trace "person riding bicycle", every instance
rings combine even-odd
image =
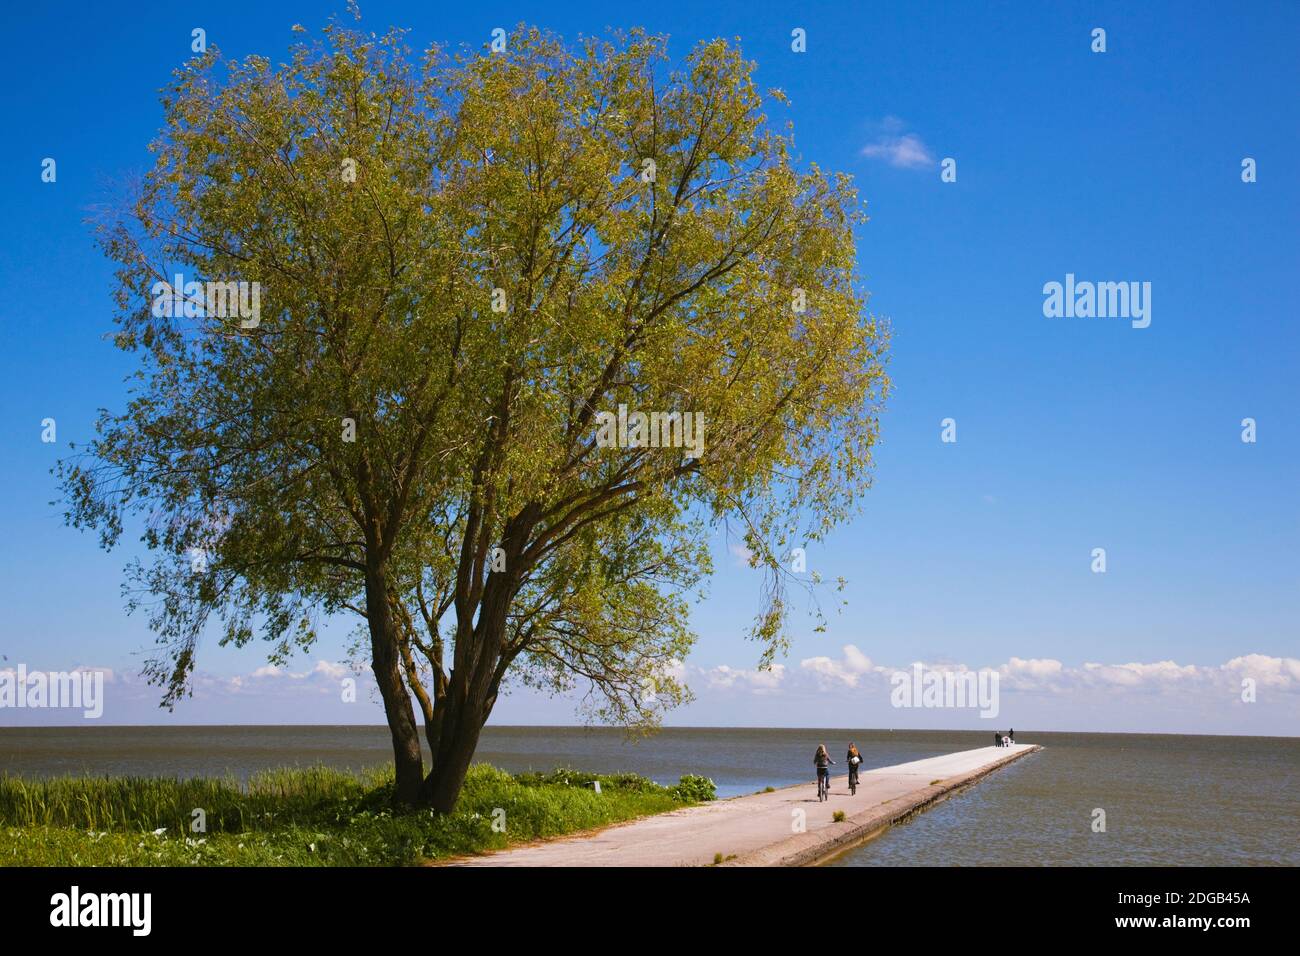
[[[829,794],[829,766],[835,763],[830,757],[825,745],[820,744],[815,754],[814,761],[817,769],[819,790],[822,785],[822,781],[824,777],[826,790]]]
[[[851,788],[855,788],[859,782],[858,779],[859,770],[862,760],[860,752],[854,743],[850,743],[847,754],[846,761],[848,765],[849,781]]]

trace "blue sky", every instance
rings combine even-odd
[[[1300,6],[1168,4],[949,4],[663,3],[362,4],[365,27],[409,26],[411,43],[485,44],[493,28],[531,21],[569,37],[632,25],[670,34],[674,56],[713,36],[739,37],[763,88],[783,87],[793,104],[769,114],[793,121],[802,157],[854,175],[872,220],[859,231],[860,264],[874,312],[893,324],[892,394],[863,515],[808,555],[810,569],[849,579],[848,606],[821,635],[804,619],[780,679],[751,673],[758,649],[742,639],[760,583],[719,541],[716,579],[693,619],[701,640],[686,666],[700,701],[674,718],[677,723],[980,726],[970,715],[889,714],[850,645],[876,668],[920,661],[1004,668],[1005,713],[1026,727],[1294,734],[1300,721],[1300,543],[1297,302],[1300,126],[1295,58]],[[316,30],[336,5],[219,3],[145,5],[127,18],[101,5],[56,3],[13,10],[0,42],[0,93],[10,145],[0,153],[0,276],[7,336],[0,358],[0,537],[0,654],[34,668],[111,667],[125,688],[152,639],[142,618],[126,618],[119,593],[124,552],[104,555],[93,538],[62,527],[49,468],[68,442],[89,438],[96,407],[121,407],[129,362],[109,345],[111,275],[82,220],[119,180],[148,166],[147,145],[162,121],[156,93],[189,51],[194,26],[229,55],[285,55],[294,22]],[[205,647],[206,693],[168,718],[135,686],[108,721],[380,721],[377,708],[338,708],[275,691],[247,695],[262,654]],[[1042,287],[1070,273],[1082,280],[1151,282],[1152,323],[1142,330],[1119,318],[1045,318]],[[517,695],[500,707],[498,723],[571,720],[571,705]],[[342,627],[293,670],[342,660]],[[1241,673],[1261,678],[1260,700],[1243,706],[1232,690]],[[57,419],[58,445],[39,441],[45,417]],[[41,183],[42,158],[57,159],[57,183]],[[957,443],[940,442],[941,419],[957,420]],[[957,182],[940,182],[940,160],[957,160]],[[1258,421],[1258,442],[1241,442],[1242,418]],[[1242,158],[1257,160],[1258,182],[1241,182]],[[1090,571],[1095,547],[1107,549],[1107,573]],[[807,53],[791,51],[792,29],[807,30]],[[1093,27],[1106,29],[1106,53],[1091,52]],[[1082,669],[1087,664],[1144,666],[1114,673]]]

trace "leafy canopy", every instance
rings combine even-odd
[[[768,584],[752,628],[767,662],[783,648],[787,549],[824,536],[868,486],[878,407],[886,392],[886,332],[868,314],[856,283],[853,226],[864,219],[848,178],[798,164],[791,139],[770,129],[749,63],[725,40],[700,43],[680,65],[669,65],[665,39],[638,32],[567,46],[553,35],[520,26],[504,53],[411,56],[398,30],[381,37],[332,25],[277,67],[259,55],[229,63],[214,48],[182,69],[164,97],[165,123],[133,209],[104,230],[104,247],[118,263],[118,345],[140,356],[125,412],[102,412],[96,441],[61,467],[72,524],[97,528],[110,547],[134,514],[155,560],[131,568],[133,601],[148,601],[162,649],[148,666],[170,703],[185,691],[200,635],[216,615],[225,643],[269,639],[276,660],[313,641],[320,616],[387,601],[398,621],[411,692],[487,668],[495,689],[507,673],[547,688],[588,683],[597,717],[648,722],[685,694],[672,673],[691,645],[685,595],[709,572],[708,534],[720,522],[735,523]],[[253,329],[228,316],[158,317],[151,308],[154,284],[179,272],[188,279],[259,283],[262,315]],[[596,414],[628,409],[694,413],[704,421],[704,454],[691,459],[678,448],[602,448],[596,441]],[[505,602],[499,640],[479,626]]]

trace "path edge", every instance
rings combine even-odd
[[[761,866],[804,867],[820,865],[875,838],[896,824],[906,821],[995,771],[1042,749],[1042,745],[1032,745],[1030,749],[1019,751],[995,763],[914,791],[816,831],[797,834],[779,842],[715,865],[749,867]]]

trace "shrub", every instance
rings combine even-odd
[[[686,802],[706,802],[716,799],[716,787],[712,779],[690,774],[681,776],[679,784],[670,789],[676,799]]]

